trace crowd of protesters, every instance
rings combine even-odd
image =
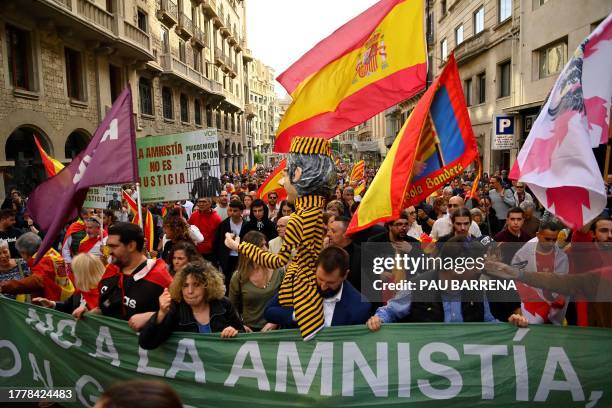
[[[142,348],[156,348],[175,331],[221,334],[223,338],[245,333],[297,327],[294,310],[279,305],[278,292],[286,268],[273,269],[258,265],[224,245],[226,232],[269,252],[277,253],[282,245],[288,220],[296,208],[273,191],[261,198],[255,193],[272,169],[260,168],[256,175],[224,174],[220,177],[222,189],[216,197],[198,197],[191,200],[146,205],[154,217],[153,251],[147,251],[143,230],[135,224],[125,202],[115,196],[104,210],[82,209],[78,218],[66,228],[40,263],[33,263],[43,235],[25,212],[25,199],[18,190],[11,190],[0,209],[0,294],[66,312],[78,318],[97,313],[127,321],[132,330],[140,332],[139,341]],[[373,331],[391,322],[509,322],[518,326],[539,323],[563,325],[580,323],[579,308],[572,297],[558,297],[547,303],[546,313],[537,312],[516,293],[516,302],[497,302],[494,296],[478,293],[476,302],[442,293],[437,301],[419,301],[419,293],[387,293],[383,300],[369,301],[362,293],[365,282],[362,273],[362,248],[369,243],[388,243],[395,253],[416,253],[420,244],[436,242],[442,253],[450,254],[458,248],[443,243],[460,243],[463,254],[482,251],[483,242],[493,242],[507,268],[499,273],[505,277],[525,278],[510,265],[523,263],[544,276],[573,274],[572,247],[573,242],[594,242],[598,250],[589,256],[588,273],[610,267],[612,258],[612,221],[607,211],[580,231],[572,231],[546,212],[524,184],[508,180],[506,170],[477,179],[472,171],[452,180],[421,203],[405,208],[398,218],[349,236],[345,233],[362,199],[355,191],[359,184],[348,180],[349,166],[339,165],[336,194],[328,200],[324,217],[323,249],[316,262],[317,287],[323,299],[325,326],[363,324]],[[593,308],[587,320],[590,325],[612,327],[612,307],[603,304]],[[452,271],[427,271],[420,279],[442,278]],[[562,283],[539,282],[537,277],[524,277],[543,287],[554,284],[570,292]],[[366,187],[371,183],[377,168],[365,168]],[[136,194],[132,186],[123,186],[127,194]],[[393,274],[385,274],[387,282],[399,278]]]

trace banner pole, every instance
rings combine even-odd
[[[144,232],[143,220],[142,211],[142,207],[140,191],[140,183],[137,182],[136,185],[137,199],[138,211],[139,221],[139,225],[143,230]]]

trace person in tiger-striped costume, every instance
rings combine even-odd
[[[322,217],[327,199],[334,193],[336,184],[336,172],[329,142],[323,138],[297,137],[292,140],[288,158],[286,172],[281,182],[287,191],[289,201],[295,204],[296,212],[292,213],[287,225],[283,244],[278,254],[266,252],[250,243],[242,242],[230,233],[226,234],[225,244],[231,249],[247,256],[256,263],[269,268],[277,268],[287,265],[291,258],[292,250],[296,249],[296,255],[289,266],[279,290],[279,302],[281,306],[293,307],[301,335],[305,341],[311,340],[324,325],[324,319],[322,299],[318,292],[315,273],[317,258],[322,248],[324,233]]]

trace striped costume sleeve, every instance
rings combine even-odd
[[[291,258],[292,250],[296,248],[299,242],[299,238],[301,229],[301,220],[297,217],[291,217],[289,221],[286,229],[284,241],[278,254],[275,254],[265,251],[251,243],[245,242],[240,243],[239,248],[239,252],[245,255],[255,263],[262,266],[276,269],[284,266],[288,264]]]

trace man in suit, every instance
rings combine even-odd
[[[241,201],[231,201],[228,207],[228,217],[220,223],[216,231],[214,243],[214,249],[213,253],[217,257],[220,268],[225,277],[226,288],[229,288],[229,284],[231,277],[237,266],[239,255],[237,251],[229,249],[224,243],[226,233],[230,233],[240,237],[247,223],[243,222],[242,213],[245,207]]]
[[[217,177],[210,176],[210,171],[211,167],[208,162],[204,162],[200,164],[201,177],[194,180],[192,189],[191,194],[192,201],[196,201],[194,200],[201,197],[215,197],[220,195],[222,189],[220,181]]]
[[[349,273],[349,254],[343,249],[332,245],[321,252],[317,261],[316,276],[318,290],[322,297],[323,301],[325,327],[362,324],[367,321],[371,306],[361,295],[346,279]],[[293,307],[281,307],[278,301],[277,294],[268,305],[265,311],[265,318],[268,322],[278,324],[285,328],[297,328]]]

